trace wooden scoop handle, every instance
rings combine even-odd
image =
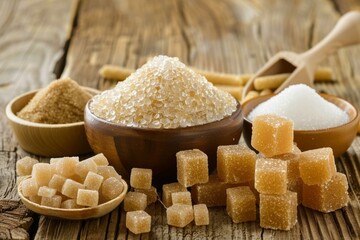
[[[316,65],[320,62],[326,57],[338,49],[342,47],[348,46],[360,43],[360,11],[350,11],[342,16],[337,23],[330,33],[316,45],[312,48],[301,55],[304,61],[307,61],[307,65],[315,69]]]

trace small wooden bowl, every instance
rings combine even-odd
[[[358,110],[350,103],[338,97],[325,94],[319,94],[325,99],[345,111],[349,116],[349,122],[343,125],[331,128],[316,130],[294,130],[294,140],[301,151],[305,151],[307,150],[325,147],[332,147],[335,157],[338,157],[347,151],[356,136],[360,117]],[[259,104],[267,100],[274,95],[273,94],[255,98],[248,101],[243,105],[244,124],[243,135],[245,141],[248,146],[252,148],[251,144],[252,126],[252,122],[247,117],[250,112]]]
[[[209,171],[215,170],[216,162],[217,146],[222,145],[237,144],[241,135],[242,129],[242,112],[239,103],[235,112],[230,116],[218,121],[202,125],[190,127],[173,129],[152,129],[129,127],[108,122],[95,116],[89,109],[90,100],[86,106],[84,119],[85,123],[85,128],[89,143],[95,153],[102,153],[108,158],[111,165],[124,177],[128,177],[132,167],[149,168],[153,170],[153,175],[154,185],[158,186],[160,184],[176,181],[177,174],[176,167],[176,154],[178,151],[191,149],[200,149],[208,155]]]
[[[80,220],[92,218],[97,218],[109,213],[117,207],[123,200],[128,190],[128,185],[122,178],[121,181],[124,186],[122,193],[116,198],[95,207],[87,207],[76,209],[66,209],[49,207],[40,205],[31,201],[22,195],[22,185],[20,182],[18,185],[18,193],[23,204],[30,210],[39,214],[51,217],[72,220]],[[31,176],[28,176],[29,179]]]
[[[7,117],[20,146],[25,150],[36,155],[48,157],[55,157],[80,155],[91,152],[91,149],[87,141],[84,128],[84,121],[80,122],[65,124],[44,124],[31,122],[18,117],[16,113],[20,111],[33,97],[39,90],[35,90],[21,95],[13,99],[6,107],[6,113]],[[100,92],[94,89],[83,87],[83,89],[94,95]]]

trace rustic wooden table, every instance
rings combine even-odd
[[[226,0],[221,1],[211,0],[82,0],[14,0],[0,2],[0,169],[0,239],[7,239],[83,239],[87,238],[104,239],[287,239],[360,239],[360,137],[357,137],[347,152],[337,159],[337,170],[348,175],[350,202],[348,207],[326,215],[299,206],[297,225],[289,232],[260,229],[259,222],[233,224],[223,208],[210,209],[210,225],[201,227],[190,225],[184,228],[169,227],[166,223],[165,211],[160,204],[153,204],[149,210],[153,217],[151,233],[136,236],[126,231],[124,213],[120,207],[104,217],[86,221],[61,221],[33,214],[20,203],[16,188],[15,162],[28,154],[20,148],[7,122],[4,111],[5,105],[14,97],[29,90],[43,87],[53,80],[62,76],[69,76],[83,85],[103,90],[113,86],[114,82],[102,79],[97,73],[102,64],[115,64],[131,68],[140,67],[151,55],[164,54],[178,57],[188,65],[203,69],[231,73],[254,73],[267,59],[280,50],[304,51],[322,39],[335,24],[340,15],[352,9],[359,9],[360,0],[302,0],[297,1],[277,0]],[[334,68],[337,82],[316,84],[316,89],[345,98],[360,108],[360,45],[341,50],[327,59],[323,64]],[[38,156],[31,156],[43,161],[49,160]]]

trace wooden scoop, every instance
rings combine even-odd
[[[356,11],[351,11],[342,16],[332,30],[325,38],[312,48],[305,52],[300,54],[297,54],[293,52],[285,51],[280,52],[270,59],[247,83],[244,88],[242,98],[244,99],[246,95],[249,91],[254,90],[254,80],[261,76],[266,76],[284,73],[289,73],[291,74],[280,87],[275,90],[275,94],[279,92],[290,85],[303,83],[311,86],[313,85],[314,77],[314,72],[318,63],[322,61],[327,56],[339,48],[359,43],[360,41],[360,12]]]

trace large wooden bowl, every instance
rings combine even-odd
[[[176,181],[176,159],[175,155],[179,150],[196,149],[200,149],[208,155],[209,165],[209,171],[215,170],[216,164],[216,152],[219,145],[237,144],[241,135],[242,129],[242,112],[239,103],[235,112],[230,116],[218,121],[202,125],[190,127],[173,129],[150,129],[130,127],[112,123],[99,118],[90,112],[89,107],[90,100],[85,109],[85,114],[84,118],[86,134],[89,142],[92,148],[95,153],[102,153],[108,158],[111,165],[124,177],[128,177],[132,167],[149,168],[153,170],[154,185],[158,185],[167,182]]]
[[[301,151],[305,151],[307,150],[325,147],[332,147],[335,157],[338,157],[342,154],[347,151],[356,136],[360,117],[358,110],[350,103],[338,97],[325,94],[321,94],[322,97],[328,101],[334,104],[346,112],[349,116],[349,122],[340,126],[318,130],[294,130],[294,140]],[[274,95],[267,95],[252,99],[243,104],[244,125],[243,134],[244,139],[247,145],[251,148],[252,122],[247,117],[250,112],[259,104],[267,100]]]
[[[110,212],[116,208],[123,200],[128,190],[128,185],[122,178],[121,181],[124,186],[124,188],[120,195],[113,199],[109,201],[99,205],[95,207],[87,207],[75,209],[67,209],[57,208],[45,206],[40,205],[31,201],[22,194],[22,186],[21,181],[18,185],[18,193],[23,204],[29,209],[39,214],[51,217],[64,219],[75,220],[80,220],[100,217]],[[30,178],[31,176],[27,177]]]
[[[80,155],[91,152],[91,149],[87,141],[84,128],[84,121],[80,122],[65,124],[44,124],[31,122],[20,118],[16,115],[33,97],[39,90],[34,91],[28,92],[13,99],[6,107],[6,114],[19,145],[25,150],[36,155],[51,157],[71,156]],[[99,91],[94,89],[83,87],[83,89],[94,95],[95,94],[99,93]]]

